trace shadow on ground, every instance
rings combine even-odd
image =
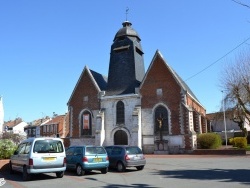
[[[157,171],[151,175],[160,175],[166,178],[171,178],[193,180],[203,180],[207,181],[212,180],[222,182],[236,182],[241,183],[246,185],[250,185],[250,170],[244,169],[210,169],[206,170],[171,170],[163,171],[165,170]]]

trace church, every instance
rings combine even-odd
[[[124,21],[121,27],[115,35],[111,46],[108,76],[103,75],[90,69],[86,65],[81,74],[67,103],[69,112],[69,136],[67,142],[71,145],[126,145],[139,146],[145,154],[160,154],[189,153],[197,148],[197,134],[206,133],[207,129],[206,111],[194,94],[182,79],[167,63],[160,51],[157,49],[148,68],[145,72],[143,53],[144,54],[141,44],[141,39],[139,35],[132,27],[132,23],[128,21]]]

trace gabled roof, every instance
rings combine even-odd
[[[64,117],[67,115],[59,115],[55,117],[54,117],[49,121],[42,125],[44,125],[59,124],[59,123],[64,121]]]
[[[85,72],[87,72],[96,88],[99,92],[106,89],[107,81],[107,77],[100,74],[96,72],[91,70],[86,66],[85,66],[79,78],[71,95],[68,102],[69,104],[69,102],[73,96],[74,93]]]
[[[94,78],[94,79],[99,87],[101,91],[104,90],[106,90],[107,82],[107,77],[96,72],[92,70],[90,70],[91,73]]]
[[[159,50],[157,50],[154,56],[146,73],[144,78],[143,79],[141,84],[140,87],[141,88],[144,83],[144,82],[146,79],[148,74],[154,63],[156,58],[159,57],[160,57],[166,66],[172,74],[175,79],[177,83],[178,84],[179,84],[182,89],[182,90],[186,91],[189,95],[190,96],[199,104],[202,106],[201,104],[190,88],[188,86],[182,79],[170,66],[164,59],[163,56]]]
[[[22,122],[23,122],[22,118],[16,118],[15,120],[11,120],[7,122],[4,122],[4,126],[8,126],[9,128],[14,127]]]

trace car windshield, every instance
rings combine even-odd
[[[87,147],[86,150],[86,154],[106,154],[106,152],[104,148],[102,147]]]
[[[49,139],[51,140],[47,139],[49,140],[38,140],[35,142],[33,152],[36,153],[62,153],[63,151],[63,146],[61,141],[59,140],[55,140]]]
[[[136,147],[127,147],[126,150],[127,154],[142,154],[142,152],[140,148]]]

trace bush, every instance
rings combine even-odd
[[[0,149],[1,147],[0,154],[0,159],[9,159],[16,149],[17,147],[15,143],[14,145],[14,142],[9,139],[2,139],[4,140],[0,140]]]
[[[234,138],[229,138],[228,141],[229,146],[230,145],[234,145]]]
[[[219,148],[222,144],[222,141],[220,135],[213,133],[206,133],[198,135],[197,141],[200,148],[203,149],[215,149]]]
[[[233,140],[234,143],[233,146],[239,148],[247,148],[247,141],[246,137],[235,137]]]
[[[12,140],[15,144],[19,144],[21,141],[25,139],[25,137],[18,134],[16,134],[9,132],[5,132],[1,135],[1,139],[7,139]]]

